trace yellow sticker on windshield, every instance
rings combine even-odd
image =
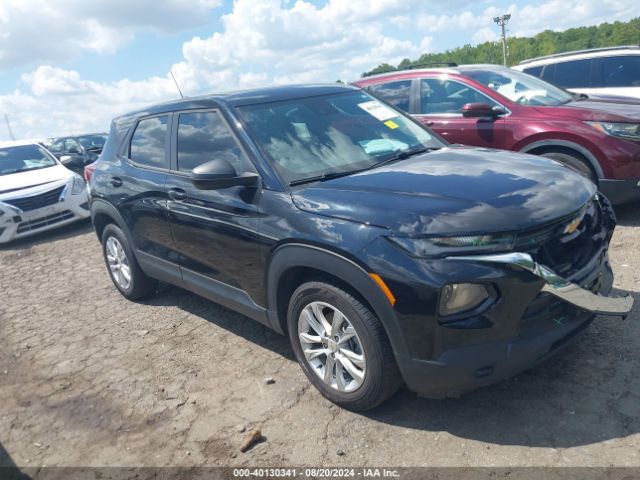
[[[385,125],[391,129],[395,129],[398,128],[398,125],[394,122],[392,120],[388,120],[384,122]]]

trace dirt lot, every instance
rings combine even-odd
[[[490,466],[545,465],[640,466],[640,204],[618,209],[619,223],[611,250],[618,293],[633,292],[637,304],[628,320],[598,318],[590,330],[563,355],[510,381],[455,399],[436,401],[420,399],[404,389],[379,409],[361,416],[332,406],[311,388],[292,357],[287,340],[244,317],[177,288],[163,285],[157,297],[143,303],[131,303],[119,295],[107,276],[96,238],[88,222],[0,248],[0,464],[11,460],[21,466],[49,465],[70,466],[260,465]],[[244,454],[237,450],[245,435],[240,430],[260,425],[266,440]],[[268,376],[276,380],[272,385],[264,382]]]

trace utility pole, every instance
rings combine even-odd
[[[501,35],[503,50],[503,62],[504,66],[507,66],[507,51],[506,30],[506,26],[511,18],[511,14],[505,14],[501,16],[494,17],[494,22],[501,27],[501,31],[502,31]]]
[[[15,141],[15,137],[12,130],[9,120],[8,116],[5,112],[4,117],[6,123],[10,138]]]

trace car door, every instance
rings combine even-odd
[[[120,148],[117,159],[106,173],[106,177],[99,180],[109,185],[103,189],[109,193],[109,201],[116,206],[126,223],[138,256],[142,256],[153,263],[158,259],[168,259],[173,249],[173,241],[168,221],[167,200],[165,185],[170,162],[169,137],[170,115],[162,114],[143,118],[136,122]],[[178,268],[174,267],[173,273],[178,275]]]
[[[226,159],[238,173],[256,172],[220,110],[193,110],[178,112],[174,115],[172,159],[172,171],[167,182],[168,210],[175,247],[175,257],[182,270],[183,279],[188,288],[215,300],[218,294],[226,297],[238,295],[246,300],[245,292],[252,291],[257,283],[261,281],[262,272],[257,244],[258,213],[257,202],[260,193],[257,188],[240,186],[211,190],[200,190],[192,184],[189,174],[192,169],[204,163],[218,159]]]
[[[483,147],[504,148],[505,136],[505,116],[471,118],[462,117],[462,107],[469,103],[482,103],[502,108],[496,101],[463,82],[445,77],[420,78],[417,110],[414,116],[419,121],[438,133],[451,143],[456,143]]]

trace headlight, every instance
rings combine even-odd
[[[495,235],[463,236],[421,238],[397,237],[387,237],[393,242],[397,244],[413,255],[419,257],[427,257],[444,256],[450,254],[458,254],[470,252],[488,252],[507,251],[513,248],[515,241],[515,235],[511,234],[499,234]]]
[[[591,122],[586,122],[586,123],[605,134],[616,137],[626,139],[640,141],[640,124],[628,123]]]
[[[466,283],[447,284],[441,291],[439,313],[443,316],[451,315],[474,309],[486,301],[490,296],[485,286],[480,284]]]
[[[75,195],[79,194],[84,191],[85,191],[86,188],[84,180],[78,175],[74,175],[73,179],[72,194]]]

